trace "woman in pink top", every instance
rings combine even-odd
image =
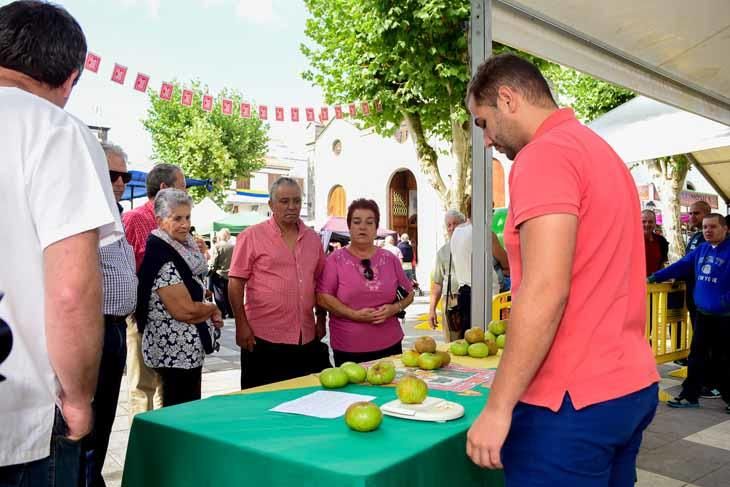
[[[350,245],[334,252],[329,256],[318,282],[317,291],[317,303],[330,312],[330,343],[334,353],[335,364],[339,365],[348,361],[363,362],[402,353],[401,341],[404,335],[397,314],[404,310],[413,300],[414,295],[411,282],[404,274],[399,259],[389,252],[374,245],[380,216],[377,204],[373,200],[359,199],[350,204],[347,215],[347,222],[351,238]],[[397,301],[396,292],[399,286],[405,290],[406,298]]]

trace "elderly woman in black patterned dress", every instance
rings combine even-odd
[[[205,274],[207,263],[189,232],[192,200],[184,191],[173,189],[164,189],[156,195],[154,207],[158,228],[152,232],[147,242],[146,251],[139,273],[138,306],[136,312],[138,325],[142,333],[142,353],[145,364],[157,371],[161,378],[163,393],[163,407],[200,399],[202,366],[205,354],[213,352],[222,322],[220,310],[214,304],[205,301],[205,287],[200,276]]]

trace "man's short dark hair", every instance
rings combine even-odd
[[[491,57],[480,66],[469,84],[467,95],[467,100],[472,97],[477,105],[483,105],[496,106],[499,86],[508,86],[520,92],[528,101],[534,105],[545,107],[556,107],[549,85],[538,68],[530,62],[512,53],[503,53]]]
[[[86,39],[80,26],[72,16],[63,8],[43,1],[26,0],[14,2],[0,8],[0,66],[22,73],[53,88],[58,88],[70,77],[74,70],[78,70],[80,75],[84,65],[87,49]]]
[[[147,175],[146,184],[147,194],[148,198],[154,198],[161,189],[161,184],[163,183],[168,187],[173,188],[177,179],[177,174],[182,172],[178,166],[171,164],[161,163],[154,166]]]
[[[723,226],[728,227],[726,218],[722,214],[716,213],[710,213],[706,215],[705,215],[703,219],[703,220],[712,218],[717,219],[720,225]]]

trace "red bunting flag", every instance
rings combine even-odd
[[[329,117],[328,107],[322,107],[320,111],[320,121],[326,121],[330,118]]]
[[[299,122],[299,108],[293,107],[291,109],[291,120],[294,122]]]
[[[111,80],[117,83],[122,85],[124,84],[128,67],[116,64],[115,63],[113,72],[111,78]]]
[[[248,103],[241,103],[240,108],[240,116],[243,118],[251,118],[251,105]]]
[[[354,103],[350,103],[348,107],[350,117],[354,119],[357,115],[357,111],[356,106]]]
[[[362,102],[361,104],[361,108],[364,115],[366,115],[366,116],[370,114],[370,108],[368,102]]]
[[[233,105],[233,104],[232,100],[228,99],[223,99],[222,102],[222,113],[225,115],[232,115]]]
[[[284,108],[282,107],[275,107],[275,115],[276,121],[284,122]]]
[[[213,107],[213,97],[210,95],[203,95],[202,102],[202,107],[204,111],[211,112]]]
[[[383,111],[381,102],[378,100],[376,100],[375,103],[375,107],[377,112],[381,112]]]
[[[341,119],[343,118],[343,114],[342,109],[340,105],[336,105],[334,108],[335,112],[335,118],[337,119]]]
[[[181,103],[182,105],[187,106],[192,106],[193,98],[193,91],[184,89],[182,92]]]
[[[174,88],[172,84],[171,83],[163,82],[160,91],[160,98],[167,101],[171,100],[173,94]]]
[[[259,119],[263,120],[267,120],[268,116],[268,107],[265,105],[260,105],[258,109]]]
[[[101,62],[101,57],[91,52],[90,51],[87,55],[84,67],[87,70],[92,72],[97,73]]]
[[[134,85],[134,89],[141,92],[146,92],[147,87],[149,82],[149,76],[138,72]]]
[[[308,107],[305,110],[306,120],[310,122],[314,122],[315,120],[314,108]]]

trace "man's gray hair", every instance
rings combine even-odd
[[[280,177],[271,185],[269,193],[270,199],[273,203],[276,192],[280,186],[285,185],[296,186],[299,190],[301,195],[302,190],[297,181],[291,177],[285,176]]]
[[[466,219],[465,215],[459,211],[455,209],[449,209],[445,214],[445,215],[444,219],[447,220],[451,218],[456,219],[459,223],[463,223],[467,220]]]
[[[119,146],[115,144],[107,142],[101,142],[102,149],[103,149],[107,158],[111,154],[121,157],[126,165],[128,161],[128,157],[124,150]]]
[[[154,166],[147,175],[146,182],[147,196],[154,199],[160,190],[162,183],[169,187],[174,187],[178,173],[182,173],[182,170],[176,165],[165,163],[161,163]]]
[[[193,200],[185,191],[173,188],[164,188],[157,193],[154,202],[154,208],[155,216],[163,219],[168,217],[174,209],[181,205],[188,205],[192,210]]]

